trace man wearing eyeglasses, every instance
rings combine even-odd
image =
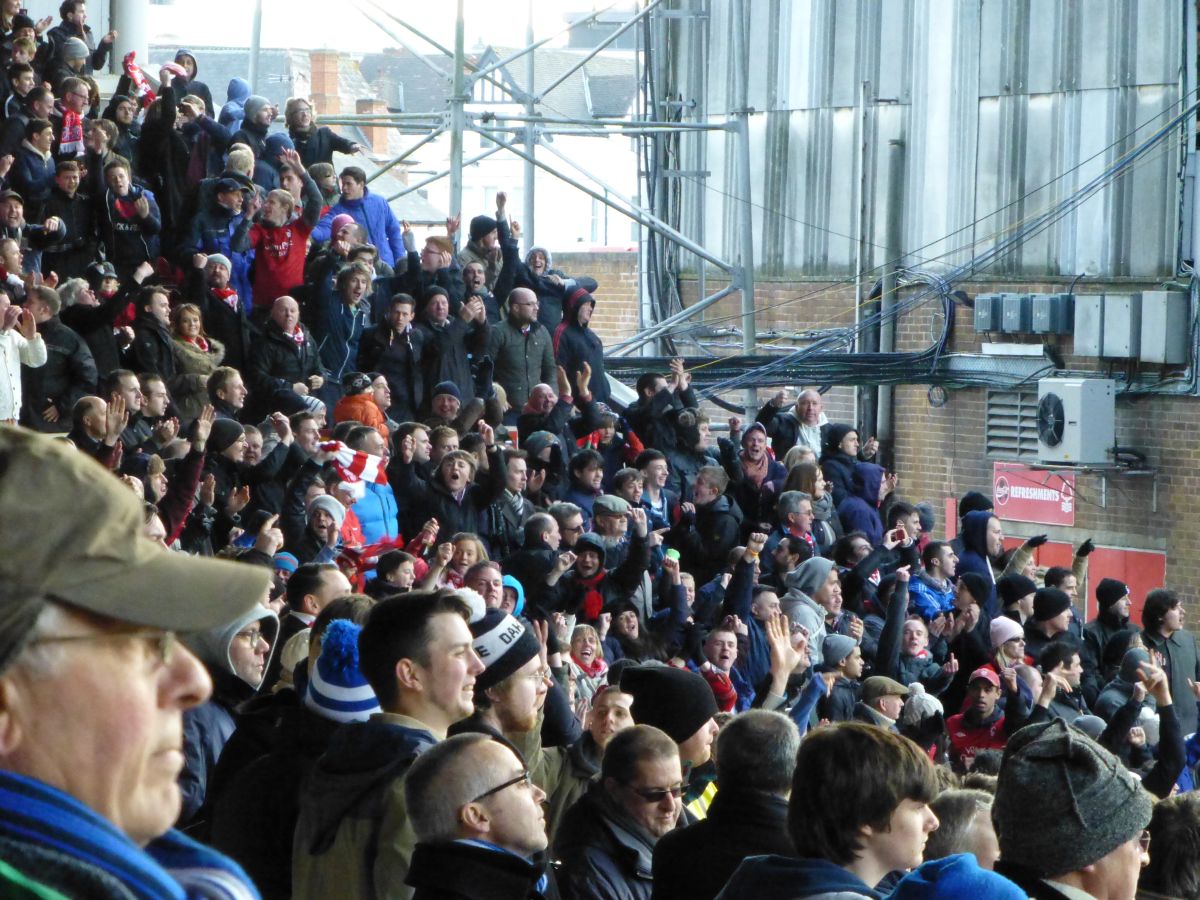
[[[605,749],[599,781],[567,812],[555,844],[563,866],[558,877],[566,897],[612,900],[649,900],[652,892],[652,858],[657,841],[677,826],[683,809],[682,795],[685,787],[679,751],[673,738],[662,731],[649,725],[636,725],[617,734]]]
[[[557,897],[543,856],[547,846],[546,825],[541,806],[547,795],[534,783],[524,763],[510,747],[484,734],[460,734],[447,739],[421,756],[411,767],[405,783],[406,802],[417,841],[406,883],[417,888],[413,898],[526,898]]]
[[[177,779],[184,762],[182,713],[208,699],[212,685],[201,663],[174,635],[218,627],[254,609],[269,585],[267,569],[167,552],[143,537],[142,502],[92,460],[65,445],[19,429],[0,426],[0,540],[12,547],[28,529],[30,489],[36,487],[40,527],[37,541],[21,540],[23,552],[0,554],[0,860],[0,896],[61,894],[77,897],[152,896],[182,899],[202,869],[230,896],[244,896],[253,890],[235,863],[171,830],[182,804]]]
[[[208,780],[224,747],[237,726],[235,711],[240,704],[250,699],[263,682],[268,660],[275,647],[279,624],[276,614],[260,604],[226,625],[187,636],[184,641],[207,668],[213,684],[213,695],[207,702],[184,714],[184,743],[185,765],[180,781],[183,798],[182,824],[200,823],[207,817],[200,814],[208,792]],[[196,835],[198,830],[189,826],[189,833]]]

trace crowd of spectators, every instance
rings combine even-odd
[[[149,81],[132,58],[104,111],[90,71],[104,64],[114,33],[93,40],[82,0],[65,0],[55,29],[2,6],[8,80],[0,131],[0,532],[8,548],[0,567],[0,895],[29,897],[508,898],[1108,898],[1200,896],[1200,809],[1193,796],[1200,655],[1174,590],[1151,590],[1135,626],[1126,584],[1087,578],[1091,539],[1078,546],[1072,568],[1035,568],[1039,535],[1008,549],[989,498],[973,491],[958,500],[958,521],[936,522],[941,502],[915,502],[869,435],[826,418],[821,392],[781,390],[717,440],[683,359],[640,377],[628,406],[615,401],[591,318],[605,286],[559,271],[545,248],[526,247],[500,193],[493,210],[421,243],[354,164],[335,171],[332,156],[362,149],[317,122],[310,102],[293,97],[281,112],[237,82],[219,111],[186,49]]]

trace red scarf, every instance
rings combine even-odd
[[[149,107],[156,95],[148,80],[139,67],[134,61],[136,54],[131,51],[123,58],[123,67],[125,72],[129,77],[134,87],[133,95],[141,99],[143,108]]]
[[[184,342],[188,343],[195,346],[203,352],[209,352],[209,344],[206,339],[200,336],[188,337],[183,338]]]
[[[127,197],[114,197],[114,207],[119,216],[124,219],[133,219],[137,214],[136,207],[134,202]]]
[[[296,345],[301,347],[304,345],[305,337],[302,327],[298,324],[291,336]]]
[[[585,588],[585,592],[582,609],[582,619],[586,622],[593,622],[598,619],[604,605],[603,597],[599,590],[607,572],[602,567],[597,573],[589,578],[584,578],[577,575],[575,580],[577,584]]]
[[[572,652],[571,657],[572,660],[588,678],[596,678],[604,674],[608,668],[608,664],[598,656],[593,658],[592,664],[586,664],[581,661]]]
[[[237,311],[240,309],[240,301],[235,289],[231,287],[215,288],[210,289],[212,294],[226,303],[232,310]]]

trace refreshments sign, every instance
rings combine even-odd
[[[1075,474],[1035,470],[1019,464],[995,462],[993,476],[994,513],[1003,520],[1054,525],[1074,526],[1075,521]]]

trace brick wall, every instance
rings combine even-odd
[[[602,253],[556,253],[553,258],[554,267],[575,277],[589,276],[597,280],[596,305],[590,326],[602,339],[606,346],[635,335],[639,330],[638,259],[636,252],[606,252]]]
[[[1006,532],[1023,537],[1047,531],[1053,539],[1078,544],[1089,535],[1102,545],[1167,552],[1167,583],[1192,599],[1200,594],[1200,398],[1160,397],[1117,399],[1118,444],[1140,450],[1157,472],[1156,478],[1077,474],[1077,524],[1072,528],[1006,523]],[[949,401],[939,409],[928,404],[926,385],[899,386],[895,392],[895,464],[901,478],[900,495],[908,500],[932,500],[940,512],[945,498],[973,489],[990,493],[993,461],[984,454],[985,390],[976,388],[949,391]],[[759,280],[756,285],[760,344],[794,345],[785,333],[852,323],[854,287],[820,282]],[[557,255],[555,263],[573,274],[590,274],[600,282],[595,322],[607,344],[635,333],[638,324],[636,255],[631,253]],[[927,345],[940,326],[940,312],[926,306],[903,317],[897,327],[897,350],[915,350]],[[952,350],[962,352],[979,351],[980,345],[968,308],[956,309]],[[735,294],[704,311],[700,320],[715,326],[739,327],[741,302]],[[836,388],[826,395],[826,408],[832,420],[853,421],[853,388]],[[1064,285],[982,283],[964,286],[971,295],[998,290],[1063,291]],[[1072,368],[1097,368],[1097,361],[1073,357],[1070,337],[1063,337],[1060,348]],[[680,284],[685,304],[699,298],[694,278]],[[1134,292],[1153,285],[1123,282],[1108,289]],[[1077,289],[1081,292],[1102,292],[1106,285],[1091,284]],[[724,285],[710,278],[705,289],[711,293]],[[780,335],[761,337],[774,328]],[[722,339],[737,344],[737,335]],[[760,402],[771,392],[761,391]]]

